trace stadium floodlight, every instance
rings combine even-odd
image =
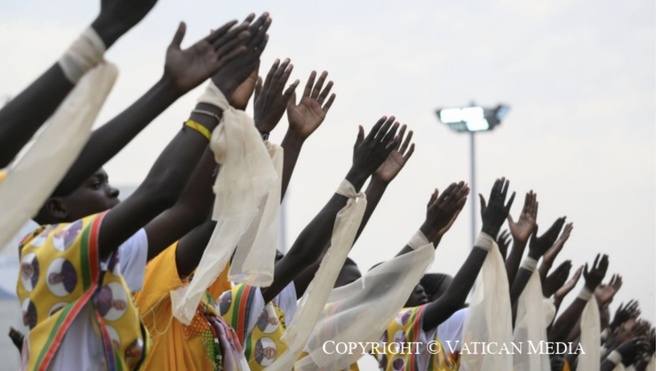
[[[468,132],[470,135],[470,160],[471,164],[470,169],[471,177],[470,184],[471,190],[470,194],[471,202],[471,241],[473,244],[476,237],[476,195],[475,156],[475,150],[474,133],[484,131],[488,131],[492,130],[501,123],[502,119],[506,116],[510,109],[509,105],[500,104],[493,108],[486,108],[471,104],[470,106],[464,107],[447,108],[437,109],[436,113],[440,121],[449,126],[450,129],[457,132]]]

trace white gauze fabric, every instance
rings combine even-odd
[[[221,168],[214,186],[215,200],[212,218],[217,224],[191,282],[187,285],[171,292],[173,315],[184,324],[189,325],[203,294],[219,275],[236,249],[230,279],[259,286],[267,286],[272,282],[275,252],[277,245],[277,230],[270,229],[276,224],[279,213],[280,192],[281,150],[272,145],[273,161],[251,118],[245,112],[233,109],[229,104],[223,94],[211,81],[198,102],[214,105],[223,110],[222,122],[214,129],[210,145]]]
[[[62,69],[65,76],[72,84],[77,84],[84,74],[102,61],[106,48],[103,41],[92,27],[88,27],[81,35],[69,48],[60,59],[58,63]]]
[[[463,334],[464,344],[470,346],[474,342],[497,343],[501,347],[504,343],[508,344],[513,340],[510,298],[507,275],[502,257],[494,240],[490,239],[488,254],[476,283],[476,287],[471,297]],[[508,371],[513,369],[513,358],[511,354],[487,354],[478,354],[482,352],[472,352],[472,354],[461,354],[461,368],[470,371]]]
[[[271,371],[290,371],[306,344],[308,339],[312,333],[330,295],[338,276],[349,253],[360,225],[366,208],[367,202],[365,194],[360,191],[359,195],[352,184],[344,179],[338,188],[337,193],[348,198],[346,206],[337,213],[331,239],[331,244],[324,257],[318,269],[314,278],[301,298],[294,316],[284,333],[281,340],[286,343],[288,349],[275,360],[266,370]]]
[[[544,305],[544,300],[539,272],[535,268],[529,280],[518,300],[518,305],[516,323],[513,335],[513,341],[517,344],[522,343],[521,352],[515,351],[513,357],[514,370],[551,371],[549,356],[535,350],[543,343],[547,342],[547,332],[546,334],[547,320]],[[530,343],[534,348],[530,347]]]
[[[44,128],[21,158],[9,169],[5,178],[0,184],[0,221],[0,246],[5,246],[38,211],[55,189],[75,161],[90,137],[93,124],[115,82],[118,75],[118,69],[111,63],[105,62],[99,64],[84,76],[60,105]]]
[[[581,319],[581,332],[580,343],[584,354],[579,354],[577,371],[583,371],[598,370],[600,367],[600,322],[598,305],[595,296],[592,295],[588,301],[583,311]]]
[[[410,295],[434,260],[435,251],[432,244],[427,242],[427,244],[412,251],[385,262],[367,273],[364,277],[346,286],[334,289],[320,318],[317,322],[312,335],[309,339],[305,350],[309,355],[298,361],[295,366],[296,371],[313,371],[317,370],[336,371],[347,369],[363,355],[361,350],[352,354],[328,354],[322,349],[325,341],[346,342],[379,342],[388,325],[405,304]]]
[[[649,363],[648,364],[646,368],[646,371],[655,371],[656,369],[656,353],[654,352]]]

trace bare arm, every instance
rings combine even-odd
[[[102,256],[107,256],[129,237],[166,209],[174,204],[208,144],[208,139],[203,135],[185,126],[174,138],[159,157],[145,180],[135,192],[126,200],[110,211],[104,219],[99,235],[99,246]],[[242,33],[237,34],[224,27],[211,34],[212,39],[207,40],[212,45],[219,43],[233,46],[225,56],[219,56],[213,72],[220,71],[223,78],[220,89],[227,96],[232,96],[235,89],[241,84],[254,68],[250,64],[257,61],[266,43],[266,32],[270,22],[268,15],[264,14],[250,26],[250,37],[244,42],[239,37]],[[202,125],[210,132],[219,124],[215,118],[193,113],[190,118]],[[215,106],[199,103],[196,108],[212,112],[219,116],[223,113]],[[175,39],[180,43],[183,35],[179,33]],[[236,70],[238,63],[246,67]],[[236,71],[247,71],[241,74]]]
[[[68,80],[59,64],[55,63],[43,74],[27,88],[7,104],[0,112],[0,169],[7,166],[47,119],[51,116],[73,88],[75,84]],[[141,0],[137,1],[127,0],[101,0],[101,13],[93,23],[92,27],[100,37],[107,50],[122,35],[129,30],[143,18],[155,4],[157,0]]]
[[[269,302],[276,296],[303,271],[320,257],[331,238],[337,212],[346,205],[347,198],[335,193],[321,211],[300,234],[287,254],[276,264],[273,283],[270,287],[262,289],[265,302]],[[387,119],[383,118],[378,121],[366,138],[361,127],[354,149],[353,164],[345,178],[352,184],[357,191],[362,188],[367,179],[385,160],[398,143],[393,140],[398,127],[394,124],[394,118]]]
[[[524,206],[519,218],[518,222],[514,222],[511,216],[508,216],[508,220],[510,232],[513,239],[513,243],[511,251],[505,263],[510,288],[513,283],[522,259],[527,242],[535,226],[538,209],[538,203],[536,200],[536,195],[533,191],[529,191],[526,195]],[[483,197],[481,197],[482,207],[484,202]]]
[[[443,295],[428,305],[423,320],[423,331],[430,331],[438,326],[453,314],[456,310],[461,309],[475,281],[488,254],[489,246],[480,246],[476,245],[473,249],[465,262]],[[483,224],[481,233],[490,237],[493,241],[497,238],[499,231],[509,212],[515,198],[515,191],[507,203],[506,200],[509,182],[502,177],[494,183],[488,203],[482,210],[482,216]]]

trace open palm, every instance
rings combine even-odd
[[[383,163],[375,172],[373,176],[377,179],[387,183],[391,182],[395,178],[405,165],[414,152],[415,147],[414,143],[410,144],[411,139],[413,135],[412,131],[409,132],[404,142],[400,141],[406,135],[407,126],[403,124],[398,134],[400,146],[391,152],[388,157]]]
[[[316,82],[316,72],[312,71],[308,80],[300,103],[296,105],[296,98],[295,91],[288,103],[287,110],[287,115],[290,129],[295,132],[304,139],[308,138],[322,123],[335,98],[335,94],[332,94],[326,102],[325,101],[333,85],[332,80],[323,88],[324,83],[328,73],[324,71]]]

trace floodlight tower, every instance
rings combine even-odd
[[[508,105],[500,104],[495,107],[490,109],[478,106],[473,103],[469,107],[449,108],[443,108],[435,110],[440,122],[448,125],[451,130],[458,132],[468,132],[470,136],[470,173],[471,197],[471,241],[473,245],[476,237],[476,193],[475,158],[475,133],[477,132],[493,130],[501,121],[511,108]]]

